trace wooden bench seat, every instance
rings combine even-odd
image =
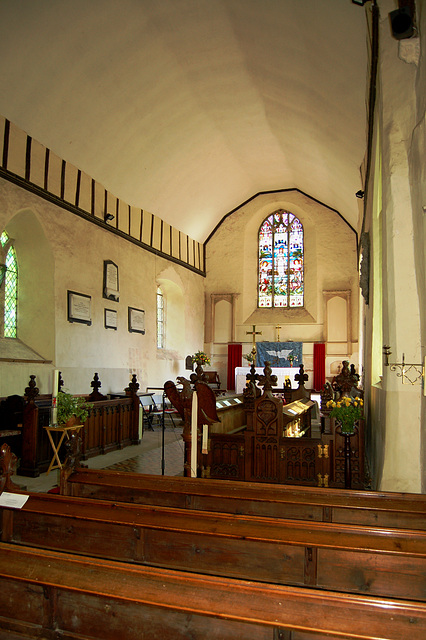
[[[33,493],[22,509],[0,508],[2,541],[41,547],[181,570],[297,586],[306,585],[322,589],[426,601],[426,533],[412,530],[385,530],[370,527],[273,519],[109,502]]]
[[[426,530],[426,496],[419,494],[411,494],[347,490],[231,481],[133,474],[107,470],[91,470],[78,467],[61,473],[61,494],[121,501],[142,504],[148,504],[250,515],[386,527]]]
[[[193,573],[147,567],[138,567],[128,564],[0,543],[0,628],[36,638],[62,639],[135,640],[160,637],[164,640],[295,640],[345,638],[400,640],[422,640],[426,635],[426,604],[415,602],[317,591],[307,588],[288,587],[272,584],[197,575]]]

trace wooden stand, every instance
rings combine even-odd
[[[70,433],[77,432],[84,426],[80,424],[81,425],[63,426],[54,427],[48,426],[43,427],[47,432],[48,437],[52,447],[53,452],[53,456],[47,471],[47,474],[49,474],[51,470],[58,468],[62,469],[62,464],[59,457],[59,450],[66,436],[69,441]],[[56,445],[55,443],[51,433],[61,433],[61,437]],[[55,459],[57,463],[55,466]]]

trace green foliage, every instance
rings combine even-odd
[[[76,397],[66,392],[62,391],[58,393],[57,400],[57,420],[58,424],[66,423],[74,414],[81,425],[88,418],[89,410],[94,406],[90,403],[87,403],[83,397]]]

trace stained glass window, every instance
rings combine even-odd
[[[159,286],[157,289],[157,348],[164,348],[164,297],[162,291]]]
[[[16,254],[13,245],[10,245],[9,238],[5,230],[0,237],[0,242],[2,246],[6,251],[5,261],[6,269],[6,274],[4,280],[4,308],[3,331],[4,337],[17,338],[17,303],[18,281],[18,272]]]
[[[279,307],[286,308],[302,307],[304,303],[304,244],[303,227],[299,219],[291,213],[283,210],[278,210],[263,221],[259,231],[259,269],[258,292],[258,306],[265,308]]]

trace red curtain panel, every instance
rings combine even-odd
[[[234,343],[229,343],[228,346],[228,359],[227,382],[227,390],[235,390],[235,368],[242,366],[242,344]]]
[[[325,343],[314,343],[314,353],[313,366],[314,370],[313,383],[313,389],[316,391],[320,391],[324,386],[326,378],[325,375]]]

